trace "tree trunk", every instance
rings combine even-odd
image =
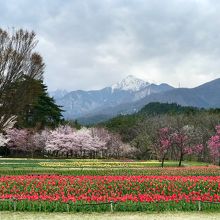
[[[161,166],[163,169],[164,165],[165,157],[163,157],[162,160]]]
[[[179,167],[181,167],[181,165],[183,158],[183,154],[181,153],[179,161]]]
[[[83,155],[83,151],[81,146],[80,148],[80,155],[81,159]]]

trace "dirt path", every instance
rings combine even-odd
[[[184,212],[164,213],[147,214],[145,213],[115,213],[111,214],[107,213],[100,213],[82,214],[60,213],[37,213],[7,212],[0,212],[0,220],[104,220],[146,220],[187,220],[219,220],[220,218],[220,212],[218,213],[204,213],[191,212],[182,213]]]

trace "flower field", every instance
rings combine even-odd
[[[220,167],[216,166],[184,161],[184,167],[173,167],[173,161],[168,161],[169,167],[161,168],[159,161],[128,161],[94,160],[72,160],[20,159],[1,159],[0,176],[0,210],[32,211],[63,212],[112,211],[170,211],[174,210],[191,211],[203,210],[216,211],[220,211],[220,171]]]
[[[214,176],[204,177],[200,176],[123,176],[72,176],[50,175],[23,175],[21,176],[4,176],[0,177],[0,206],[0,210],[12,210],[14,206],[14,201],[16,201],[16,209],[21,210],[38,211],[42,210],[49,211],[105,211],[110,209],[108,202],[114,202],[114,210],[121,211],[168,210],[198,210],[198,201],[202,201],[202,208],[205,209],[220,210],[220,204],[203,203],[204,202],[220,202],[220,176]]]

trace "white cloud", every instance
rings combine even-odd
[[[45,81],[51,90],[58,88],[71,90],[82,89],[88,90],[100,88],[112,84],[126,76],[132,74],[152,82],[166,82],[177,87],[179,83],[185,87],[192,87],[210,80],[220,77],[220,65],[219,61],[220,51],[220,34],[218,30],[220,23],[220,1],[214,0],[127,0],[43,0],[36,1],[32,0],[0,0],[0,27],[6,27],[25,28],[36,31],[39,40],[38,49],[43,56],[47,66],[45,73]]]

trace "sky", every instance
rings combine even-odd
[[[117,82],[129,75],[133,75],[152,83],[167,83],[176,87],[193,87],[220,77],[220,0],[214,0],[89,0],[0,0],[0,27],[5,29],[16,28],[22,28],[35,31],[39,42],[36,50],[42,55],[46,65],[44,79],[50,91],[58,89],[65,89],[69,91],[80,89],[85,90],[99,89]]]

